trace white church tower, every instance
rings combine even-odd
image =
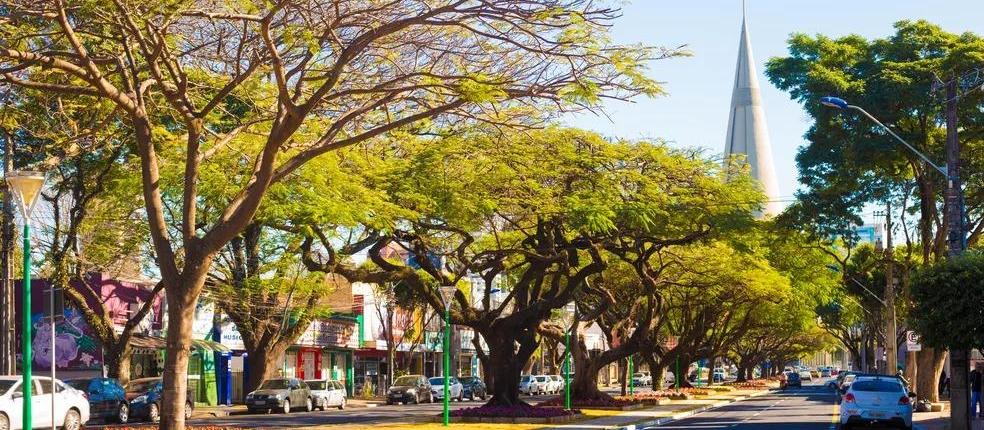
[[[761,101],[760,89],[757,76],[746,19],[743,13],[737,64],[728,125],[725,155],[728,159],[735,155],[742,156],[749,165],[752,177],[760,183],[768,201],[765,205],[762,215],[768,218],[782,212],[783,207],[779,200],[779,192],[764,110]]]

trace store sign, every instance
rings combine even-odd
[[[220,343],[232,350],[245,350],[245,346],[242,339],[242,336],[235,324],[230,321],[225,321],[221,327],[221,332]]]
[[[350,321],[328,320],[317,320],[310,323],[308,328],[295,343],[299,345],[325,347],[358,348],[357,323]]]

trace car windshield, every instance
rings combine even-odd
[[[126,390],[128,392],[138,392],[140,393],[149,391],[153,389],[161,380],[153,379],[155,380],[139,381],[132,381],[127,385]]]
[[[92,380],[86,379],[77,379],[75,380],[69,380],[64,382],[71,387],[81,391],[87,391],[90,384]]]
[[[545,382],[547,381],[547,377],[543,376],[538,376],[537,379],[537,381],[541,382]]]
[[[637,373],[633,374],[633,377],[640,378],[644,376],[642,373]]]
[[[533,378],[529,375],[526,375],[522,377],[521,382],[528,382]]]
[[[459,381],[463,384],[468,384],[473,382],[476,378],[474,377],[462,377]]]
[[[274,390],[287,389],[289,384],[287,379],[273,379],[264,381],[259,388],[263,390]]]
[[[433,385],[443,385],[444,383],[444,378],[442,377],[433,377],[429,379],[430,384]]]
[[[415,385],[418,377],[407,376],[403,376],[396,379],[393,385],[398,386],[408,386]]]
[[[305,382],[311,390],[325,390],[327,385],[327,382],[322,380],[313,380],[309,381],[305,381]]]
[[[902,387],[900,383],[896,381],[884,380],[861,380],[853,383],[851,389],[856,392],[858,391],[869,392],[902,392]]]

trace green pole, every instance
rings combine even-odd
[[[702,371],[702,365],[701,367],[700,362],[698,359],[698,364],[696,378],[695,377],[696,385],[697,387],[701,387],[701,383],[700,379]]]
[[[22,389],[23,393],[22,426],[24,430],[33,430],[32,419],[32,345],[31,304],[31,263],[30,240],[30,225],[25,221],[23,232],[23,250],[24,257],[23,261],[24,269],[23,278],[22,301],[23,308],[22,313]]]
[[[632,395],[634,394],[634,385],[633,376],[634,372],[633,367],[633,360],[631,354],[628,358],[628,374],[629,394]]]
[[[450,342],[451,344],[450,335],[450,309],[446,309],[445,318],[444,349],[444,356],[443,365],[444,369],[443,406],[443,426],[449,426],[449,401],[450,393],[449,386],[450,380],[449,376],[450,368]]]
[[[565,409],[571,410],[571,392],[570,369],[570,331],[565,331],[565,348],[564,361],[563,365],[564,367],[565,389]]]

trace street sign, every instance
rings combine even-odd
[[[449,310],[451,307],[454,294],[458,288],[452,285],[447,285],[439,287],[439,292],[446,310]]]
[[[920,336],[913,331],[906,331],[906,348],[908,352],[921,351],[922,348],[920,341]]]

